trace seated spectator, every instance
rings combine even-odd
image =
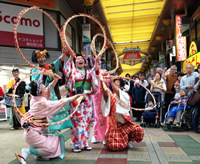
[[[171,104],[177,104],[177,105],[171,108],[168,115],[168,121],[165,123],[169,125],[173,123],[173,124],[177,126],[177,127],[180,126],[181,116],[182,112],[183,113],[186,103],[188,99],[188,96],[186,96],[186,90],[182,89],[180,91],[180,97],[171,102]],[[189,108],[188,106],[185,108]]]

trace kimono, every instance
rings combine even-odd
[[[96,93],[93,97],[94,113],[95,119],[93,129],[93,135],[96,139],[97,140],[104,141],[105,139],[105,135],[107,127],[107,118],[103,116],[101,108],[101,100],[103,95],[101,91],[100,90],[100,80],[99,83],[98,89]],[[105,71],[103,70],[99,71],[102,73]]]
[[[50,96],[50,93],[47,99],[45,96],[34,96],[31,98],[30,105],[30,110],[22,117],[21,122],[22,126],[25,128],[24,133],[24,138],[27,143],[30,147],[30,152],[35,155],[40,157],[51,158],[59,157],[63,159],[65,155],[65,145],[64,138],[62,134],[54,135],[48,135],[47,133],[48,129],[45,127],[38,127],[35,125],[30,123],[29,128],[25,127],[25,123],[27,123],[27,119],[31,119],[35,122],[42,123],[46,123],[46,120],[51,120],[51,117],[55,115],[64,105],[69,104],[68,99],[68,98],[63,99],[55,101],[51,101],[49,100]]]
[[[129,112],[130,109],[127,109],[123,107],[116,101],[117,99],[117,95],[108,91],[111,94],[108,94],[108,98],[107,103],[102,95],[101,106],[102,112],[105,117],[108,117],[108,131],[107,131],[105,136],[106,140],[106,145],[107,149],[114,151],[119,151],[125,149],[127,146],[129,141],[133,141],[140,142],[143,140],[144,132],[144,130],[138,125],[132,122],[131,119]],[[125,104],[130,106],[130,98],[128,94],[121,90],[119,90],[119,99]]]
[[[64,67],[64,71],[67,82],[67,84],[71,94],[74,92],[77,87],[81,86],[84,79],[86,72],[86,79],[83,87],[84,89],[84,93],[86,93],[86,98],[85,96],[84,100],[79,106],[77,111],[71,119],[73,125],[71,129],[71,134],[72,146],[73,148],[77,147],[81,148],[82,147],[87,147],[88,145],[90,134],[90,127],[92,116],[93,109],[92,102],[92,94],[97,91],[98,85],[98,80],[96,75],[99,73],[95,71],[95,68],[86,71],[84,68],[80,69],[76,68],[73,62],[71,62],[68,60],[65,65]],[[70,103],[70,111],[72,112],[75,110],[76,106],[74,103]]]
[[[51,117],[51,120],[47,121],[50,123],[57,122],[63,119],[69,115],[70,114],[66,111],[69,111],[69,106],[64,105],[60,110],[55,113],[55,115]],[[69,120],[62,123],[62,124],[50,126],[49,129],[50,131],[54,131],[61,130],[63,129],[72,127],[72,124],[70,118]],[[63,63],[60,61],[60,57],[50,65],[46,65],[45,69],[52,69],[54,73],[58,74],[60,67],[62,67]],[[31,81],[38,80],[41,78],[42,78],[44,85],[47,86],[51,83],[53,79],[51,77],[42,75],[43,74],[37,74],[39,75],[34,75],[31,77]],[[60,92],[57,84],[50,92],[51,92],[51,95],[50,100],[55,101],[61,98]],[[35,68],[31,70],[32,73],[41,71]]]

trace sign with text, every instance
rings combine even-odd
[[[51,8],[55,8],[55,0],[12,0],[13,2],[17,2],[25,4],[34,5],[44,7]]]
[[[184,60],[183,67],[183,72],[186,73],[186,72],[185,68],[187,64],[192,64],[195,68],[195,70],[200,63],[200,52],[197,53],[191,56],[185,61]]]
[[[187,57],[186,46],[186,37],[184,37],[182,36],[181,23],[181,19],[183,15],[176,15],[176,44],[177,52],[176,50],[177,54],[177,61],[185,61]]]
[[[19,24],[18,29],[18,40],[20,47],[39,48],[44,48],[43,29],[43,20],[42,13],[37,11],[30,11],[23,16]],[[14,25],[16,22],[17,17],[20,11],[24,9],[26,7],[24,7],[2,3],[0,3],[0,45],[10,46],[14,46],[14,36],[13,29]]]
[[[140,60],[141,58],[141,57],[140,53],[136,52],[129,52],[124,55],[124,60]]]

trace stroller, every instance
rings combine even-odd
[[[182,104],[184,107],[182,114],[181,113],[180,125],[179,127],[181,127],[186,131],[190,129],[192,129],[193,126],[192,123],[194,111],[194,108],[192,108],[188,106],[186,105],[188,104]],[[168,110],[166,114],[165,113],[165,117],[164,122],[166,126],[166,122],[168,121],[168,115],[170,111],[171,108],[175,106],[177,106],[177,104],[174,104],[170,103],[168,107]],[[172,124],[168,124],[167,127],[169,129],[173,127],[178,127],[176,126]]]
[[[143,127],[146,127],[146,125],[150,126],[151,124],[155,124],[154,125],[155,128],[159,128],[160,126],[160,121],[161,123],[160,117],[162,109],[161,108],[162,100],[162,96],[160,92],[152,92],[153,96],[154,95],[157,105],[156,109],[148,111],[144,111],[142,114],[142,116],[141,120],[142,120],[140,125]],[[146,107],[148,103],[150,101],[154,102],[153,101],[153,99],[151,95],[149,93],[146,97],[146,104],[147,102]]]

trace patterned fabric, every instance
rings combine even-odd
[[[126,148],[129,141],[133,141],[140,142],[143,140],[144,132],[142,128],[138,125],[133,123],[127,122],[128,123],[118,125],[117,129],[110,128],[106,134],[105,139],[106,137],[106,145],[109,150],[118,151],[122,150]]]
[[[91,90],[84,90],[85,94],[86,93],[85,101],[80,104],[77,111],[71,119],[73,126],[71,129],[71,134],[72,146],[75,147],[83,147],[88,146],[89,139],[90,135],[90,127],[92,116],[92,109],[93,111],[92,102],[92,96],[91,94],[97,91],[98,85],[98,81],[95,69],[93,67],[91,70],[87,70],[86,81],[90,82],[91,84]],[[73,62],[71,62],[68,60],[64,67],[64,71],[66,78],[68,87],[69,87],[71,94],[74,90],[76,81],[83,81],[85,73],[85,70],[76,68]],[[70,105],[70,111],[72,112],[75,110],[76,106],[72,102]]]
[[[130,115],[122,115],[122,116],[126,121],[126,123],[122,124],[118,123],[116,117],[116,96],[118,96],[114,93],[111,97],[111,106],[110,113],[108,118],[109,118],[108,126],[108,130],[105,137],[106,139],[106,145],[109,150],[117,151],[122,150],[127,147],[128,142],[131,141],[141,142],[143,139],[144,135],[144,131],[141,126],[138,125],[132,122],[131,119]],[[109,90],[108,92],[110,92]]]

